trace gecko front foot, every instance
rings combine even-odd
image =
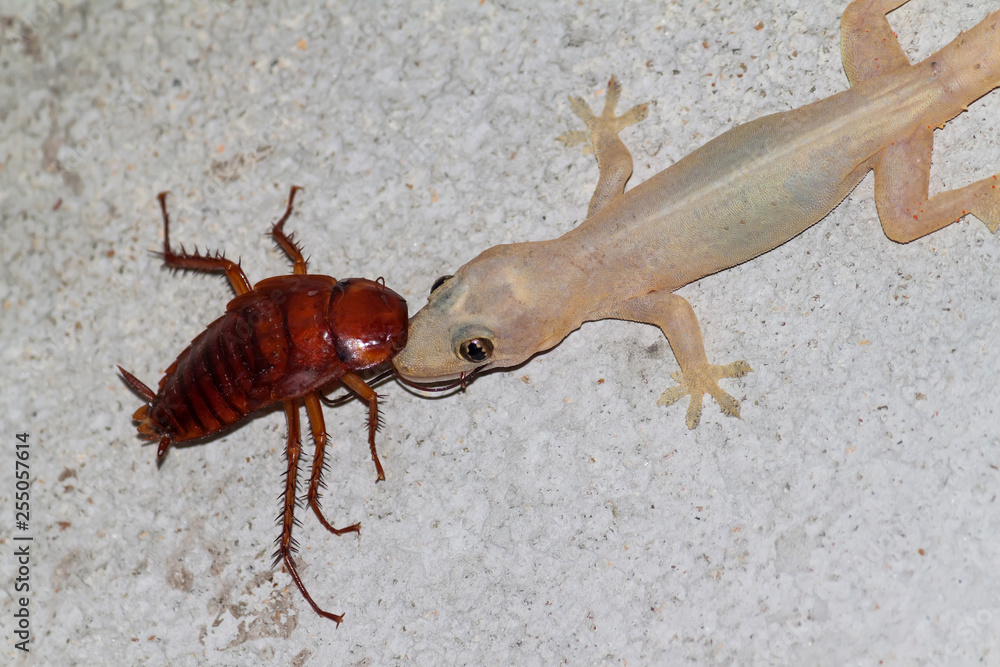
[[[648,115],[648,102],[635,106],[621,116],[615,116],[615,109],[621,93],[621,84],[613,75],[608,83],[604,108],[600,116],[596,116],[582,98],[570,96],[569,100],[573,111],[586,125],[587,129],[567,132],[556,138],[569,146],[584,144],[584,154],[593,153],[600,142],[600,135],[605,134],[614,137],[624,128],[642,121]]]
[[[696,428],[701,418],[703,394],[708,393],[718,402],[724,414],[739,418],[739,402],[719,387],[718,380],[724,378],[740,378],[753,370],[746,361],[737,361],[723,366],[708,364],[689,370],[686,376],[680,369],[670,376],[680,384],[666,390],[658,400],[656,405],[669,406],[687,394],[691,396],[686,416],[686,424],[689,429]]]

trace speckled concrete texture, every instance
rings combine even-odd
[[[904,247],[887,240],[877,222],[870,177],[823,222],[766,256],[682,289],[699,316],[711,360],[748,359],[756,372],[725,385],[742,403],[742,420],[726,418],[709,402],[697,431],[684,428],[684,406],[655,406],[677,363],[653,327],[610,321],[590,324],[520,368],[484,376],[456,395],[429,400],[388,382],[379,445],[388,479],[375,485],[359,402],[325,410],[331,439],[325,508],[335,523],[363,522],[361,536],[334,537],[301,510],[299,569],[317,602],[346,616],[341,628],[314,615],[283,571],[270,569],[282,481],[285,426],[280,410],[268,410],[221,438],[171,452],[159,470],[130,419],[141,402],[116,375],[119,363],[152,385],[192,338],[221,313],[232,292],[220,276],[169,273],[151,253],[163,240],[155,193],[170,189],[174,240],[239,256],[251,281],[288,271],[288,263],[264,234],[283,210],[289,185],[305,187],[288,227],[307,249],[313,272],[384,279],[418,309],[434,281],[493,244],[561,235],[581,220],[598,173],[595,162],[554,139],[578,125],[566,97],[579,94],[599,105],[609,74],[624,82],[622,107],[650,100],[650,118],[625,132],[639,183],[738,122],[809,103],[847,87],[839,56],[839,19],[847,0],[718,0],[539,2],[111,3],[44,0],[0,7],[0,442],[0,623],[4,664],[568,665],[1000,665],[1000,416],[997,405],[1000,366],[1000,240],[973,218]],[[970,182],[1000,168],[1000,94],[993,93],[936,134],[932,186],[936,191]],[[925,58],[999,3],[915,0],[890,16],[908,55]],[[15,536],[31,535],[30,654],[15,649]],[[16,432],[30,432],[31,527],[14,529],[14,445]]]

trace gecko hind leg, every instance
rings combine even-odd
[[[909,66],[910,62],[900,46],[894,32],[886,19],[886,14],[906,3],[910,0],[855,0],[845,10],[841,18],[841,55],[843,65],[852,86],[858,83],[895,70]]]
[[[964,187],[929,197],[929,172],[933,143],[933,127],[944,123],[937,117],[932,122],[923,122],[908,135],[893,142],[877,155],[872,164],[875,172],[875,196],[879,215],[886,236],[902,244],[941,229],[969,213],[975,215],[995,234],[1000,227],[1000,182],[997,174]],[[841,47],[843,64],[852,85],[910,65],[885,15],[909,0],[855,0],[846,8],[841,21]],[[962,35],[931,58],[960,63],[973,59],[971,70],[977,79],[966,93],[969,98],[956,107],[953,100],[943,106],[954,109],[944,121],[956,115],[969,103],[1000,82],[1000,73],[979,60],[991,51],[987,46],[996,44],[996,23],[998,14],[994,13],[970,31]]]
[[[909,134],[894,140],[875,156],[872,163],[875,173],[875,200],[884,231],[889,238],[900,243],[906,243],[943,228],[969,214],[977,216],[993,234],[1000,230],[1000,172],[965,186],[929,196],[930,168],[934,130],[958,115],[976,100],[1000,85],[1000,60],[995,55],[1000,49],[1000,11],[995,11],[971,29],[962,33],[939,51],[913,67],[928,76],[949,77],[955,84],[943,88],[937,101],[924,116],[916,119]]]
[[[572,110],[585,124],[587,129],[567,132],[557,138],[569,147],[584,143],[584,154],[594,153],[597,159],[600,173],[598,184],[589,204],[588,218],[600,210],[615,197],[623,193],[625,185],[632,174],[633,162],[631,154],[617,134],[625,128],[642,121],[648,114],[648,102],[635,106],[621,116],[615,116],[615,109],[621,93],[621,85],[613,75],[608,83],[604,107],[600,116],[595,115],[585,101],[577,97],[569,97]]]
[[[875,197],[878,214],[887,237],[900,243],[906,243],[936,231],[971,213],[981,220],[993,234],[1000,230],[1000,174],[995,174],[963,187],[929,196],[929,168],[932,149],[932,131],[921,127],[905,139],[886,148],[875,163]]]

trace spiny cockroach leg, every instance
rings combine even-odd
[[[294,266],[293,271],[294,274],[307,274],[307,262],[302,255],[301,248],[293,241],[291,236],[284,233],[283,228],[284,223],[288,220],[293,211],[293,203],[295,195],[302,188],[298,186],[292,186],[289,196],[287,207],[283,216],[272,228],[271,235],[292,261]]]
[[[377,481],[384,481],[385,477],[383,469],[376,451],[375,436],[379,427],[378,394],[373,390],[355,373],[348,371],[340,378],[343,383],[369,404],[368,432],[368,439],[372,457],[377,473]]]
[[[286,484],[283,501],[282,524],[282,531],[275,556],[275,561],[282,560],[301,593],[317,614],[334,621],[339,625],[343,620],[343,616],[328,612],[319,607],[308,592],[299,575],[293,557],[295,543],[292,537],[292,531],[295,524],[294,512],[297,500],[297,487],[298,465],[301,452],[300,430],[297,400],[284,401],[284,409],[288,426],[288,436],[286,448],[287,457]]]
[[[324,465],[326,438],[325,422],[317,391],[306,396],[304,400],[312,434],[315,442],[315,450],[307,498],[307,502],[312,508],[321,524],[334,534],[339,535],[349,532],[360,532],[360,522],[341,529],[337,529],[329,523],[321,511],[319,499],[319,493]]]
[[[157,195],[162,211],[164,226],[164,249],[162,254],[165,266],[176,269],[190,269],[211,272],[225,272],[233,289],[237,295],[248,293],[251,289],[250,283],[239,264],[219,255],[215,257],[199,255],[196,250],[194,254],[187,254],[182,247],[180,253],[175,253],[171,250],[169,240],[169,218],[166,204],[167,190]]]

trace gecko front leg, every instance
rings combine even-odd
[[[691,396],[686,416],[686,424],[689,429],[695,429],[700,421],[704,393],[708,393],[716,400],[724,414],[739,418],[739,402],[718,386],[719,379],[742,377],[753,370],[746,361],[738,361],[723,365],[715,365],[708,362],[698,321],[689,303],[684,298],[672,293],[655,292],[627,300],[616,306],[607,316],[614,318],[657,325],[665,335],[681,369],[671,375],[679,384],[666,390],[656,404],[670,406],[686,395]]]
[[[622,194],[625,186],[632,173],[633,163],[631,153],[618,136],[620,131],[645,119],[648,113],[648,102],[635,106],[621,116],[615,116],[615,109],[621,93],[621,85],[613,75],[608,83],[604,107],[600,116],[595,115],[585,101],[577,97],[569,97],[573,112],[586,124],[587,129],[567,132],[556,138],[569,146],[584,144],[584,154],[594,153],[597,159],[600,173],[598,184],[590,201],[587,218],[592,216],[615,197]]]
[[[719,379],[741,377],[752,370],[747,362],[741,361],[720,366],[708,363],[698,322],[689,303],[676,294],[656,292],[622,302],[602,316],[657,325],[667,338],[681,369],[671,376],[680,384],[665,391],[658,401],[658,405],[671,405],[687,394],[691,396],[685,421],[689,429],[695,429],[700,421],[704,394],[708,393],[717,401],[725,414],[739,418],[739,402],[718,386]],[[618,135],[621,130],[644,119],[648,112],[648,104],[637,105],[621,116],[614,115],[621,92],[621,85],[613,76],[608,83],[604,107],[600,116],[595,115],[583,99],[570,97],[573,112],[586,124],[587,129],[568,132],[557,138],[568,146],[584,144],[584,154],[594,152],[600,171],[599,181],[589,205],[588,219],[622,193],[632,172],[633,163],[631,154]]]

